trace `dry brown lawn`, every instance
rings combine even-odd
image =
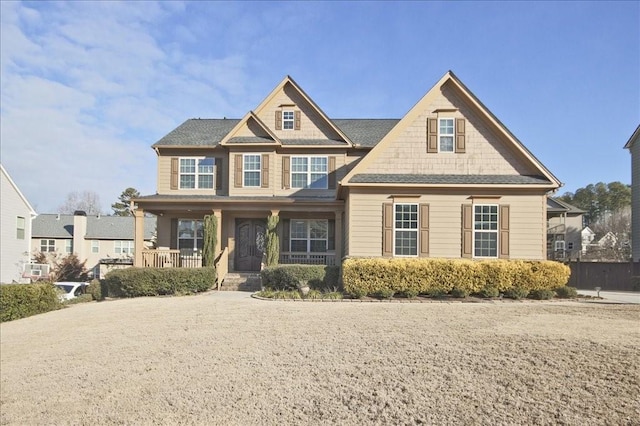
[[[221,425],[282,424],[610,424],[615,425],[640,424],[640,307],[569,302],[477,303],[314,303],[259,301],[241,293],[211,293],[197,296],[168,298],[144,298],[84,304],[0,325],[0,423],[8,425],[53,424],[217,424]]]

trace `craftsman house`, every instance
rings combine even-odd
[[[157,194],[134,199],[136,223],[135,264],[139,266],[180,265],[182,260],[202,250],[203,216],[213,214],[218,218],[219,273],[223,278],[226,271],[257,271],[261,269],[266,218],[271,215],[279,216],[280,263],[340,264],[343,257],[427,257],[489,259],[545,259],[547,255],[547,194],[561,185],[557,178],[486,108],[452,72],[447,72],[402,119],[332,119],[287,75],[259,105],[240,119],[189,119],[153,145],[157,158]],[[142,250],[142,224],[144,213],[157,215],[157,250]]]

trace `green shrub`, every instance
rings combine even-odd
[[[326,288],[337,287],[339,283],[340,268],[337,266],[315,265],[280,265],[264,268],[261,272],[262,283],[264,287],[279,290],[296,290],[301,282],[308,283],[310,288],[319,290]]]
[[[133,268],[113,270],[107,274],[104,280],[108,294],[102,293],[102,297],[132,297],[165,295],[188,294],[206,291],[213,287],[217,273],[214,268]]]
[[[632,276],[631,279],[632,289],[630,290],[635,291],[640,291],[640,276]]]
[[[367,296],[368,294],[365,290],[357,288],[353,290],[348,294],[357,299],[361,299]]]
[[[481,290],[479,294],[483,297],[486,298],[494,298],[499,296],[500,292],[497,287],[493,286],[487,286],[482,289]]]
[[[567,286],[563,286],[555,289],[556,296],[559,298],[576,298],[578,295],[577,289],[575,287]]]
[[[427,292],[427,295],[433,298],[441,298],[447,295],[448,293],[447,291],[441,288],[433,288]]]
[[[403,293],[406,298],[411,299],[415,299],[419,294],[418,290],[417,290],[413,288],[409,289],[406,289]]]
[[[512,299],[517,300],[524,298],[525,298],[529,295],[529,291],[525,288],[518,286],[514,287],[511,287],[505,291],[505,296]]]
[[[311,289],[304,298],[307,299],[314,299],[312,300],[322,299],[322,292],[319,292],[321,291],[315,289]]]
[[[98,301],[103,300],[102,293],[102,285],[100,281],[101,280],[95,279],[90,282],[90,283],[86,290],[87,293],[91,295],[92,299]]]
[[[62,308],[55,286],[50,283],[40,283],[38,284],[13,284],[0,286],[0,322],[18,319]]]
[[[528,297],[532,299],[541,300],[547,300],[551,299],[555,296],[555,292],[553,290],[541,289],[534,289],[529,293]]]
[[[470,292],[467,288],[463,287],[454,287],[451,292],[451,295],[456,298],[465,298],[469,296]]]
[[[322,299],[332,299],[334,300],[343,299],[343,296],[344,297],[342,292],[332,291],[334,292],[323,293],[322,295]]]
[[[395,294],[396,293],[392,290],[388,288],[383,288],[385,289],[381,289],[375,294],[379,297],[383,299],[391,299]]]
[[[91,294],[82,294],[72,299],[67,300],[62,303],[65,305],[70,305],[82,303],[90,302],[94,300]]]

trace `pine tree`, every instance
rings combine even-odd
[[[140,196],[140,194],[135,188],[129,187],[123,191],[119,197],[119,201],[111,205],[115,216],[130,216],[131,214],[130,204],[131,200]]]

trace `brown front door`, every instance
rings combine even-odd
[[[263,256],[263,252],[265,244],[265,234],[266,224],[264,220],[258,219],[236,219],[236,238],[235,271],[259,271],[260,269]]]

